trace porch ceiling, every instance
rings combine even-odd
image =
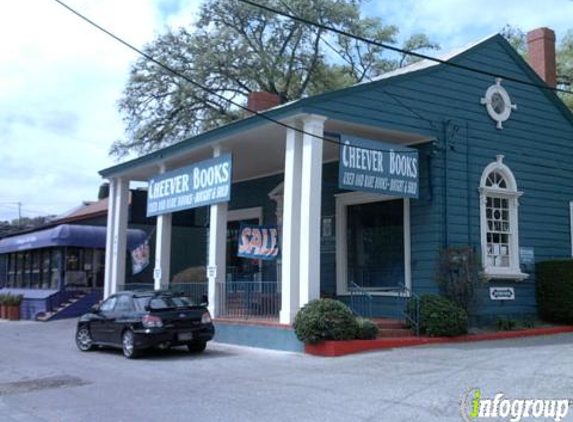
[[[233,182],[281,173],[284,168],[286,128],[270,123],[247,131],[232,135],[218,141],[225,149],[233,154]],[[418,134],[385,130],[378,127],[361,125],[329,119],[325,121],[325,133],[347,134],[402,145],[409,145],[429,141],[427,137]],[[212,147],[214,143],[201,146],[164,161],[160,160],[128,171],[125,176],[134,181],[147,181],[159,173],[159,164],[165,163],[168,169],[183,167],[212,157],[213,153]],[[323,149],[323,161],[327,162],[338,160],[338,145],[325,141]]]

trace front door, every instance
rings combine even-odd
[[[354,283],[365,289],[382,291],[394,290],[405,284],[404,214],[404,204],[402,198],[384,201],[347,205],[346,243],[347,255],[347,279],[349,284]]]

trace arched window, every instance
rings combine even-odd
[[[519,254],[518,209],[518,198],[523,194],[517,191],[517,186],[515,178],[512,172],[503,162],[503,155],[498,155],[496,161],[489,164],[482,174],[480,186],[480,207],[482,262],[485,277],[489,279],[495,278],[500,279],[512,279],[521,280],[527,278],[528,274],[523,274],[520,269]]]

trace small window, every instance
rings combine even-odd
[[[514,279],[518,280],[526,278],[527,274],[521,273],[519,259],[518,208],[518,199],[521,193],[517,191],[517,185],[512,172],[503,162],[503,156],[498,155],[496,161],[489,164],[483,172],[479,189],[480,193],[481,241],[482,251],[482,261],[485,277],[490,278]]]
[[[106,300],[101,304],[100,309],[103,312],[109,312],[113,311],[117,301],[117,297],[116,296],[112,296]]]
[[[134,310],[134,307],[133,302],[131,297],[126,295],[123,295],[118,297],[117,303],[115,307],[115,311],[118,312],[130,312]]]

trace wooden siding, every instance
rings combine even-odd
[[[520,247],[533,247],[537,261],[571,256],[569,217],[569,201],[573,199],[573,121],[555,101],[553,93],[546,93],[543,89],[507,81],[502,82],[517,108],[499,131],[480,101],[488,87],[495,82],[493,77],[444,66],[437,66],[395,80],[383,80],[349,93],[343,97],[331,96],[327,101],[314,103],[308,110],[335,119],[434,136],[439,140],[431,155],[431,199],[412,200],[411,205],[413,287],[419,293],[438,291],[435,277],[437,252],[445,246],[468,245],[480,250],[479,184],[483,170],[499,153],[505,156],[504,162],[514,172],[520,192],[519,221]],[[535,313],[535,285],[533,276],[522,282],[490,282],[479,289],[479,314],[485,317],[500,315],[529,315]],[[457,63],[537,83],[541,82],[500,37],[495,37],[454,59]],[[506,303],[489,301],[488,286],[509,285],[516,288],[516,300]]]

